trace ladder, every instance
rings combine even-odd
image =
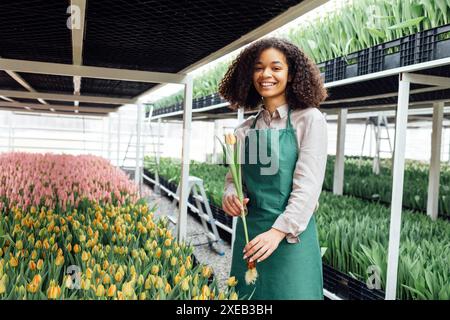
[[[196,207],[188,203],[188,207],[194,212],[198,214],[203,226],[204,232],[208,239],[208,243],[203,243],[209,245],[210,249],[214,249],[213,243],[217,243],[217,249],[214,250],[221,256],[224,256],[223,242],[218,233],[215,219],[214,219],[204,187],[202,179],[194,176],[189,176],[188,181],[188,196],[192,191],[196,206]],[[172,204],[176,206],[180,198],[181,189],[179,183]],[[177,223],[177,217],[173,215],[169,215],[168,218],[172,223],[176,225],[176,230],[178,234],[179,225]],[[211,226],[212,232],[208,229],[208,222]],[[202,207],[202,202],[206,209],[206,214]],[[196,246],[200,245],[204,244],[196,244]]]
[[[370,126],[375,137],[375,154],[373,158],[373,165],[372,170],[374,174],[378,175],[380,172],[380,153],[389,153],[392,160],[393,150],[389,134],[387,117],[383,114],[379,113],[377,117],[368,117],[366,120],[361,152],[359,160],[359,166],[361,166],[363,153],[366,139],[367,128]],[[388,140],[389,150],[381,150],[381,140]],[[382,135],[383,127],[386,134],[385,136]],[[372,148],[370,148],[371,153]]]

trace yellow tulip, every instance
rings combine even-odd
[[[43,262],[44,263],[42,259],[39,259],[37,263],[37,268],[38,270],[42,270],[43,266]]]
[[[186,269],[183,264],[180,268],[179,273],[181,277],[184,277],[186,273]]]
[[[211,292],[210,293],[210,288],[206,285],[205,284],[202,288],[202,295],[207,296],[205,297],[209,297]]]
[[[162,253],[162,252],[161,248],[157,248],[157,250],[155,254],[156,259],[157,258],[160,258]]]
[[[175,266],[177,263],[177,258],[176,257],[172,257],[170,262],[171,266]]]
[[[50,299],[57,299],[60,297],[61,293],[61,288],[56,283],[54,280],[52,280],[47,291],[47,297]]]
[[[86,262],[86,260],[87,262],[89,258],[89,254],[85,251],[83,251],[82,256],[82,261]]]
[[[69,243],[66,247],[67,251],[70,252],[72,251],[72,245]]]
[[[16,249],[18,250],[22,250],[23,248],[23,244],[22,240],[18,240],[15,245]]]
[[[134,289],[131,282],[127,282],[123,284],[122,289],[124,296],[129,299],[132,299],[135,295]]]
[[[233,145],[236,144],[236,136],[233,134],[225,134],[225,143],[229,145]]]
[[[90,279],[82,279],[81,282],[81,288],[84,290],[89,290],[91,285]]]
[[[121,282],[123,278],[124,274],[122,272],[118,271],[117,273],[116,271],[115,277],[114,277],[116,281],[117,282]]]
[[[55,260],[55,265],[57,266],[61,266],[64,262],[64,256],[57,256]]]
[[[233,292],[230,296],[230,300],[238,300],[238,296],[236,292]]]
[[[235,276],[230,277],[227,281],[227,285],[230,287],[232,287],[236,286],[238,281],[236,280]]]
[[[77,244],[75,244],[73,248],[74,253],[79,253],[81,250],[80,246]]]
[[[212,269],[208,266],[203,266],[202,271],[202,276],[207,279],[210,278],[210,277],[212,273]]]
[[[148,290],[151,288],[152,282],[150,278],[147,278],[145,282],[144,287],[147,291]]]
[[[218,298],[220,300],[225,300],[225,294],[222,292],[220,292]]]
[[[10,266],[14,268],[18,266],[18,259],[16,257],[12,256],[10,258]]]
[[[170,247],[172,243],[172,240],[170,239],[166,239],[164,243],[164,244],[166,247]]]
[[[105,290],[103,285],[101,284],[99,285],[98,286],[96,292],[96,296],[99,297],[103,296],[105,294]]]
[[[92,277],[92,275],[93,271],[89,268],[87,268],[86,271],[86,275],[87,279],[91,279]]]
[[[103,277],[103,284],[110,284],[111,280],[110,276],[107,274]]]
[[[146,300],[146,294],[147,293],[143,292],[139,295],[139,300]]]
[[[195,287],[196,285],[197,287],[199,279],[197,274],[196,274],[193,279],[193,283]]]
[[[165,289],[164,290],[166,294],[169,294],[170,293],[172,289],[169,283],[166,283]]]
[[[175,277],[174,282],[175,286],[176,285],[181,281],[181,277],[178,273]]]
[[[6,292],[6,273],[0,280],[0,294],[2,294]]]
[[[187,278],[185,278],[184,280],[183,278],[181,285],[181,289],[184,291],[188,291],[189,289],[189,282]]]
[[[36,269],[36,263],[32,260],[30,260],[29,265],[29,269],[33,271],[34,270]]]

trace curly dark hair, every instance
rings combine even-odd
[[[291,81],[287,83],[286,90],[286,97],[289,107],[293,109],[302,108],[315,107],[319,108],[319,104],[327,98],[327,92],[322,80],[319,69],[311,59],[305,55],[303,51],[295,45],[286,40],[272,37],[262,39],[250,45],[242,51],[232,63],[225,74],[219,85],[219,94],[230,103],[230,108],[234,110],[240,107],[247,109],[255,109],[261,101],[261,97],[253,85],[253,74],[254,64],[264,50],[271,48],[277,49],[285,55],[288,66],[288,75],[291,76]]]

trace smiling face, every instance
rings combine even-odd
[[[264,99],[265,101],[270,100],[279,100],[283,103],[281,100],[285,100],[285,92],[287,83],[289,79],[288,70],[288,66],[285,55],[280,51],[274,48],[270,48],[261,52],[261,53],[254,66],[253,77],[253,83],[256,90]]]

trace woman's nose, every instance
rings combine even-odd
[[[263,76],[264,78],[271,77],[271,74],[270,69],[264,69]]]

